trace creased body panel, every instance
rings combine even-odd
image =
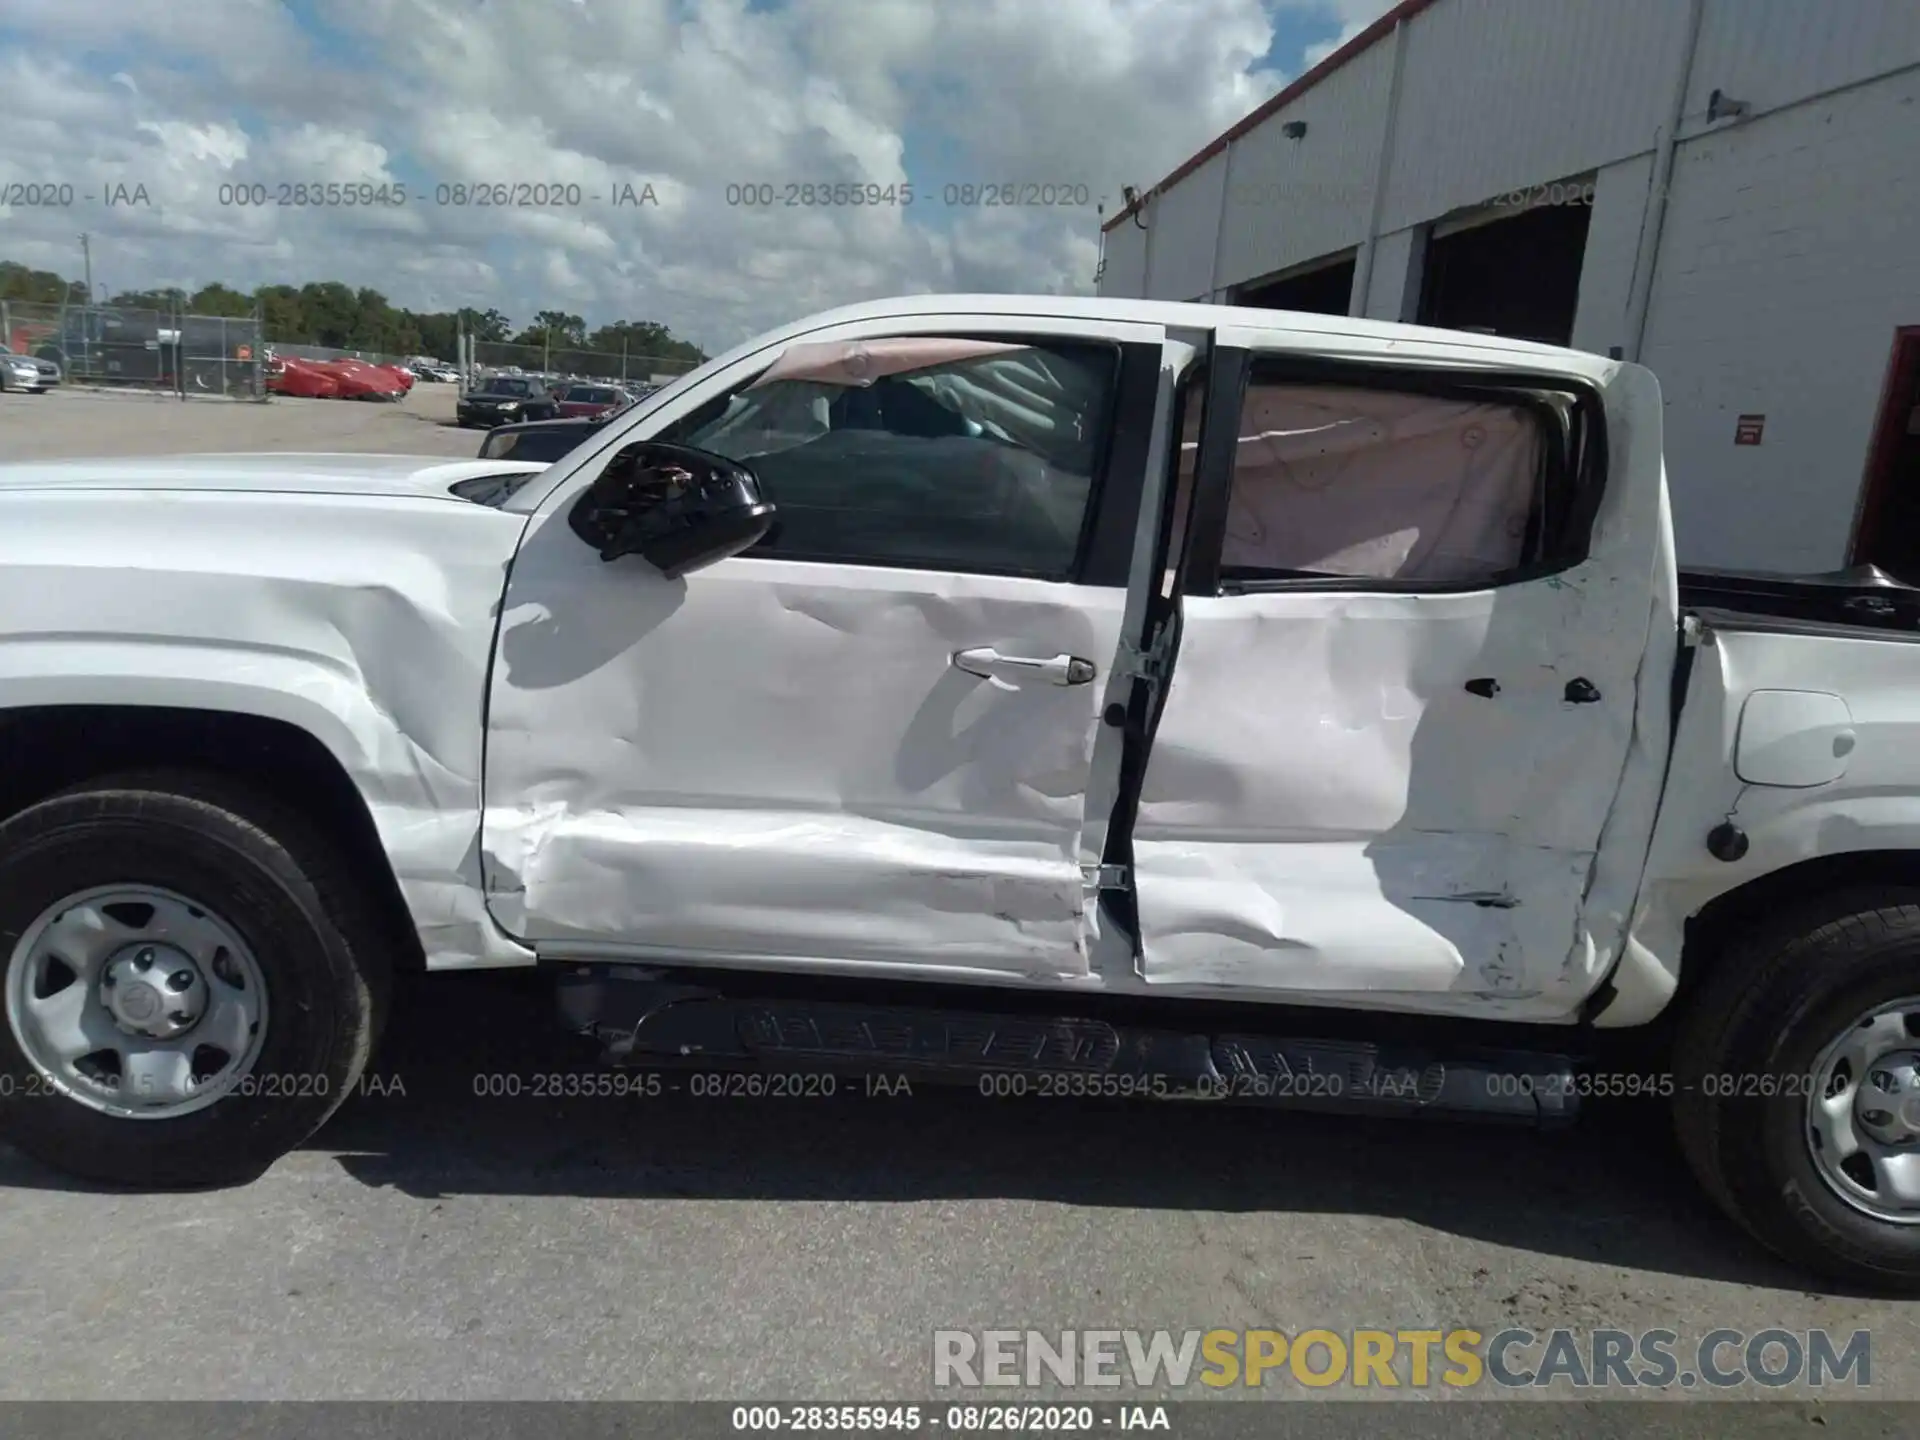
[[[1144,980],[1153,986],[1255,988],[1432,1012],[1564,1019],[1598,983],[1617,957],[1651,831],[1666,751],[1665,716],[1675,605],[1666,529],[1657,385],[1638,367],[1613,366],[1594,376],[1605,397],[1612,464],[1586,560],[1554,575],[1475,591],[1416,593],[1286,590],[1187,598],[1177,659],[1144,781],[1133,846]]]
[[[1103,668],[1116,649],[1123,593],[1039,581],[741,558],[669,582],[637,560],[602,564],[555,516],[538,522],[516,564],[494,680],[487,766],[487,848],[495,914],[511,932],[565,954],[570,943],[627,945],[637,951],[913,963],[1066,978],[1085,973],[1079,845],[1100,687],[1031,683],[1008,689],[954,667],[954,651],[987,645],[1012,655],[1089,657]]]
[[[89,490],[8,494],[0,542],[0,703],[7,705],[152,705],[256,715],[293,724],[321,740],[360,791],[388,854],[432,965],[448,968],[529,960],[486,917],[479,882],[481,717],[494,611],[523,518],[443,499]]]
[[[1522,957],[1565,954],[1616,773],[1601,758],[1625,752],[1632,711],[1564,700],[1569,671],[1563,638],[1553,625],[1504,625],[1490,592],[1447,596],[1266,595],[1191,599],[1172,693],[1155,744],[1135,833],[1135,865],[1151,916],[1148,977],[1163,983],[1261,984],[1316,990],[1482,991],[1516,998],[1542,988]],[[1636,644],[1578,672],[1602,692],[1632,688],[1640,658]],[[1499,690],[1488,698],[1464,688],[1479,676],[1498,676]]]
[[[537,803],[525,822],[532,846],[524,865],[525,898],[496,897],[501,920],[536,941],[609,941],[690,957],[705,953],[898,962],[1037,975],[1071,975],[1085,971],[1077,950],[1079,874],[1074,858],[1046,839],[956,833],[948,818],[929,812],[916,823],[839,812],[732,808],[724,804],[607,797],[605,811],[554,815],[550,828]]]

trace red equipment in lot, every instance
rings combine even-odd
[[[405,395],[405,387],[385,368],[355,359],[339,359],[324,363],[323,369],[338,380],[340,398],[397,401]]]
[[[269,364],[266,379],[266,387],[270,393],[292,397],[338,399],[342,393],[340,380],[321,363],[292,357],[274,359]]]

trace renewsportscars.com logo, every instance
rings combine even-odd
[[[1864,1332],[1715,1329],[1690,1342],[1672,1330],[1480,1330],[1458,1329],[1309,1329],[1290,1334],[1276,1330],[939,1330],[933,1335],[933,1377],[936,1388],[1031,1387],[1181,1389],[1195,1384],[1212,1388],[1295,1384],[1313,1388],[1543,1387],[1624,1388],[1850,1385],[1861,1389],[1871,1385],[1871,1333]]]

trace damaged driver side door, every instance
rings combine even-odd
[[[776,511],[771,531],[750,550],[673,580],[633,556],[605,563],[569,529],[566,516],[603,461],[589,461],[539,503],[509,580],[490,695],[484,834],[489,908],[504,928],[545,955],[1059,979],[1088,973],[1083,837],[1096,750],[1119,742],[1099,721],[1100,694],[1116,657],[1161,358],[1162,329],[1134,323],[979,315],[854,322],[766,348],[635,420],[607,451],[645,440],[689,447],[747,467]]]

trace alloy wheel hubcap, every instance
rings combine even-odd
[[[99,998],[116,1024],[125,1034],[163,1040],[174,1039],[190,1030],[202,1019],[209,1005],[209,984],[193,956],[177,946],[139,942],[123,948],[106,961],[99,982]]]

